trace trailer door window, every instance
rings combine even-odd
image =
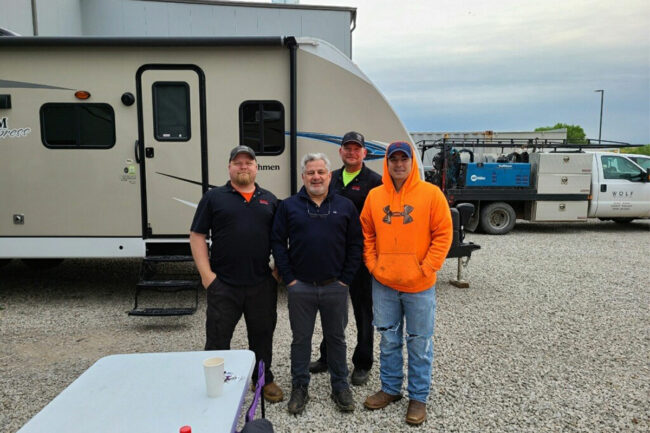
[[[605,179],[624,179],[632,181],[640,181],[642,178],[642,174],[640,169],[630,161],[625,158],[617,156],[601,156],[601,158],[603,169],[603,174]]]
[[[245,101],[240,106],[240,144],[249,146],[259,155],[276,155],[282,153],[285,145],[284,122],[284,109],[282,104],[278,101]]]
[[[101,103],[45,103],[40,110],[42,141],[47,148],[80,148],[103,149],[111,148],[115,143],[115,117],[113,109],[110,105]]]
[[[157,82],[152,85],[153,97],[154,125],[154,135],[156,140],[161,141],[188,141],[191,137],[190,118],[190,102],[189,85],[185,82]]]

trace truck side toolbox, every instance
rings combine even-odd
[[[587,221],[587,217],[588,201],[533,201],[530,210],[530,220],[534,222],[549,221]]]

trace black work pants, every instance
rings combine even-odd
[[[357,331],[357,343],[353,354],[352,361],[355,368],[366,370],[370,370],[373,363],[374,328],[372,324],[373,314],[371,277],[366,267],[362,264],[350,286],[350,296],[353,308]],[[320,345],[320,360],[327,364],[328,362],[325,340],[324,338]]]
[[[312,339],[317,312],[320,312],[321,322],[324,333],[329,362],[330,381],[333,391],[338,392],[349,387],[346,354],[345,330],[348,318],[348,287],[341,285],[337,280],[322,287],[299,281],[295,285],[287,287],[288,295],[289,318],[293,336],[291,347],[291,370],[293,386],[308,386],[310,381],[309,365]]]
[[[277,320],[277,282],[270,276],[266,280],[254,286],[247,286],[239,287],[228,285],[217,278],[207,289],[206,340],[205,350],[229,350],[232,337],[236,326],[243,314],[246,323],[249,349],[255,353],[257,363],[261,359],[265,364],[265,379],[268,384],[274,380],[271,370],[272,356],[272,342]],[[253,380],[257,381],[257,367],[253,371]]]

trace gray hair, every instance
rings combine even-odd
[[[330,161],[327,156],[323,153],[308,153],[303,156],[301,163],[301,169],[304,174],[307,163],[313,161],[322,160],[325,164],[328,171],[331,171],[331,165]]]

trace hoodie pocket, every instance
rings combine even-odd
[[[375,278],[384,284],[389,286],[393,285],[398,286],[410,286],[421,282],[425,278],[416,256],[414,254],[402,253],[383,253],[378,256],[377,264],[373,271]]]

